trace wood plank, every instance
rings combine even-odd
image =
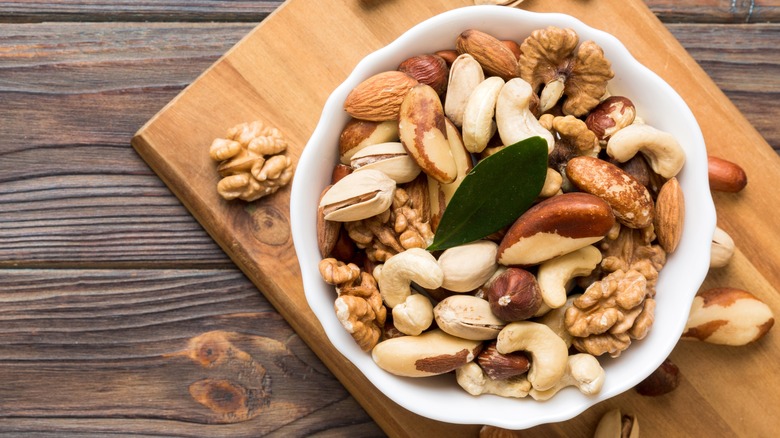
[[[777,122],[777,117],[780,112],[780,62],[780,26],[772,24],[728,25],[724,26],[668,24],[668,28],[690,54],[776,151],[780,152],[780,128]]]
[[[758,2],[754,0],[688,0],[684,1],[666,0],[644,0],[648,7],[665,23],[743,23],[776,20],[780,11],[780,4],[774,1]]]
[[[153,263],[162,267],[180,263],[190,266],[230,266],[229,260],[128,144],[134,131],[254,26],[245,24],[68,24],[0,25],[0,96],[4,109],[0,130],[5,136],[0,148],[0,266],[99,266],[126,266]]]
[[[229,266],[229,260],[129,145],[129,139],[138,128],[254,26],[250,24],[179,23],[48,23],[0,26],[0,99],[7,110],[0,119],[0,129],[5,135],[0,152],[0,266],[136,266],[153,262],[159,266]],[[780,111],[780,61],[780,25],[705,25],[673,24],[668,28],[775,149],[780,151],[780,125],[774,122]]]
[[[249,1],[237,1],[225,2],[213,0],[184,1],[180,0],[146,1],[109,1],[105,0],[77,1],[16,0],[12,1],[0,1],[0,22],[93,21],[229,21],[260,22],[282,4],[283,0]],[[707,23],[723,23],[776,22],[780,19],[780,4],[775,0],[679,0],[644,0],[648,7],[664,22]]]
[[[217,0],[191,0],[187,1],[175,0],[136,1],[130,0],[112,1],[108,0],[49,1],[39,0],[18,0],[14,1],[0,1],[0,22],[90,21],[231,21],[260,22],[282,4],[284,0],[270,0],[260,1],[238,0],[228,2]]]
[[[168,266],[191,263],[200,266],[214,262],[227,265],[228,261],[179,203],[125,144],[136,126],[123,122],[128,118],[140,119],[140,112],[150,116],[221,53],[216,45],[209,50],[214,52],[211,58],[188,60],[190,56],[197,56],[199,44],[209,46],[211,36],[202,30],[207,24],[177,26],[169,32],[151,26],[154,37],[130,46],[127,51],[99,39],[99,33],[125,27],[117,32],[132,43],[132,26],[92,24],[85,28],[93,42],[76,41],[100,60],[90,66],[89,56],[68,62],[75,52],[54,60],[56,50],[49,51],[47,62],[33,63],[14,71],[12,76],[3,76],[2,87],[27,87],[32,91],[24,93],[28,108],[41,108],[23,114],[33,117],[35,124],[23,123],[30,118],[11,119],[18,123],[2,125],[2,131],[18,135],[15,142],[3,142],[0,148],[11,145],[14,155],[4,149],[0,165],[4,178],[0,185],[14,211],[3,217],[3,227],[10,226],[15,230],[2,237],[3,245],[22,234],[26,239],[3,255],[15,265],[20,259],[31,261],[35,265],[65,265],[79,259],[83,264],[92,263],[96,257],[116,263],[137,266],[168,261]],[[14,420],[14,426],[4,430],[18,433],[22,423],[31,430],[44,431],[40,423],[59,430],[108,432],[115,420],[69,418],[51,421],[37,419]],[[162,94],[134,105],[120,99],[123,94],[122,81],[132,81],[142,68],[161,72],[147,83],[137,82],[133,87],[152,89],[167,82],[164,76],[181,74],[181,80],[168,88],[161,86]],[[698,353],[685,360],[689,370],[702,362],[717,362],[723,367],[743,364],[738,351],[724,363],[718,362],[721,349],[705,349],[705,354]],[[36,25],[26,28],[26,38],[35,38],[36,31],[49,27],[49,34],[40,34],[41,41],[59,33],[77,35],[82,26]],[[137,431],[152,434],[156,427],[168,427],[169,423],[161,419],[122,425],[122,431]],[[112,59],[132,56],[149,42],[164,47],[161,52],[114,65]],[[76,131],[87,143],[57,144],[59,127],[65,132]],[[47,216],[31,222],[33,215],[59,211],[73,199],[80,199],[78,207],[60,216]],[[179,34],[181,28],[188,29],[182,39],[200,42],[165,45],[166,34]],[[716,201],[738,213],[741,197],[722,196]],[[178,67],[170,60],[175,52],[189,50],[193,53],[184,57],[182,64],[193,63],[191,67]],[[562,427],[566,431],[575,426],[588,426],[597,412]],[[66,99],[51,90],[61,86],[73,86],[73,98]],[[698,45],[703,39],[701,30],[680,25],[684,29],[691,29],[687,36]],[[59,118],[73,111],[79,112],[81,120],[63,123]],[[712,62],[719,69],[734,68],[720,65],[715,53],[706,53],[705,63]],[[751,81],[740,84],[739,77],[726,75],[726,79],[737,87],[751,85]],[[130,217],[135,214],[144,218],[135,223],[124,222],[115,218]],[[749,61],[732,52],[733,63],[740,66]],[[46,93],[52,94],[50,98],[30,104],[29,100]],[[51,279],[59,278],[63,271],[50,271],[42,274]],[[712,374],[705,374],[701,378],[720,378],[721,368],[717,367]],[[92,74],[89,84],[77,81],[79,74]],[[38,129],[39,123],[49,122],[54,117],[56,122],[48,126],[54,130]],[[725,279],[748,286],[752,284],[729,275]],[[25,144],[25,130],[18,127],[27,128],[34,141]],[[21,218],[29,227],[13,228],[18,222]],[[109,92],[90,92],[90,84],[102,91],[105,87]],[[222,37],[230,38],[231,30],[217,32]],[[110,327],[113,319],[102,319],[103,327]],[[313,419],[310,431],[316,431],[319,420]],[[96,192],[102,196],[94,202],[87,202]],[[235,42],[244,34],[243,30],[234,32]],[[189,326],[181,332],[202,333]],[[191,426],[188,433],[197,435],[198,426]],[[86,237],[97,228],[101,236]],[[0,65],[0,69],[9,65],[7,56]],[[102,156],[102,160],[91,159],[90,153]],[[134,75],[121,76],[125,68]],[[760,61],[776,62],[771,56]],[[729,37],[717,44],[729,44]],[[21,98],[15,109],[22,110]],[[213,428],[215,434],[226,429]],[[24,209],[36,203],[38,208]],[[13,93],[0,95],[3,100]],[[72,158],[83,153],[84,159]],[[239,25],[247,31],[251,26]],[[102,55],[99,47],[107,47]],[[9,28],[1,26],[0,33]],[[21,251],[33,248],[31,253]],[[14,62],[23,60],[19,55]],[[750,354],[762,358],[762,354]]]
[[[123,433],[175,436],[308,436],[315,433],[381,437],[381,432],[363,410],[238,269],[212,270],[12,270],[3,270],[3,286],[0,295],[0,371],[4,384],[0,386],[0,433],[37,435],[66,433],[95,434]]]
[[[0,91],[6,116],[0,120],[0,128],[8,135],[4,143],[16,148],[32,145],[83,144],[126,144],[129,136],[161,107],[252,29],[253,24],[215,23],[188,24],[174,23],[137,24],[133,23],[47,23],[41,24],[4,25],[0,29]]]
[[[207,169],[214,164],[192,152],[185,163],[180,158],[187,145],[176,141],[184,132],[196,140],[217,137],[233,121],[259,117],[283,130],[291,141],[291,156],[295,158],[319,117],[318,106],[363,54],[382,46],[423,17],[468,3],[429,1],[424,8],[412,8],[411,0],[360,5],[344,4],[324,11],[319,3],[304,0],[288,2],[271,20],[266,21],[144,127],[133,141],[136,148],[273,304],[388,434],[396,435],[474,433],[463,428],[414,418],[367,389],[372,386],[329,346],[306,307],[301,305],[301,287],[295,262],[286,256],[291,250],[286,210],[290,192],[286,190],[256,204],[256,210],[248,212],[196,187],[215,184]],[[780,307],[780,296],[773,285],[780,284],[780,272],[774,264],[780,259],[780,245],[764,236],[778,235],[780,223],[762,213],[780,203],[780,194],[767,189],[780,172],[780,159],[661,23],[638,1],[591,2],[530,0],[523,4],[532,10],[568,12],[623,39],[633,54],[663,77],[684,96],[700,122],[710,151],[731,158],[740,158],[752,179],[748,190],[736,196],[717,196],[722,225],[731,232],[740,248],[733,273],[721,281],[749,289],[774,308]],[[777,392],[762,389],[776,383],[773,371],[760,367],[780,352],[780,338],[772,336],[749,348],[717,352],[720,361],[684,347],[698,368],[673,406],[630,395],[609,401],[646,412],[652,437],[679,433],[678,423],[689,421],[696,433],[706,435],[728,434],[765,437],[779,425],[768,410],[779,402]],[[559,426],[566,436],[582,435],[583,424],[594,424],[600,412],[599,407]],[[226,108],[209,119],[198,118],[202,106]],[[295,42],[312,41],[334,48],[335,53]],[[247,225],[259,216],[269,225],[260,231]],[[746,378],[746,374],[734,374],[736,368],[763,376],[763,382]],[[256,74],[256,65],[262,62],[268,72],[284,71],[284,75]],[[730,389],[751,386],[742,400]],[[729,384],[712,389],[712,382],[730,376]],[[730,147],[735,144],[744,145],[738,152]],[[293,67],[304,61],[307,69]],[[318,26],[306,26],[308,19]],[[319,66],[318,74],[308,73]],[[599,12],[608,9],[613,15]]]

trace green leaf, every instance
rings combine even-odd
[[[432,243],[427,249],[431,251],[441,250],[478,240],[487,236],[512,223],[529,208],[542,189],[546,176],[548,149],[546,141],[538,136],[515,143],[480,161],[463,180],[445,209]]]

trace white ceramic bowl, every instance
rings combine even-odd
[[[452,10],[420,23],[387,46],[365,57],[343,83],[331,94],[324,107],[321,118],[300,159],[292,187],[291,212],[293,238],[302,273],[306,297],[331,342],[347,358],[377,387],[365,391],[379,390],[403,407],[420,415],[444,422],[493,425],[514,430],[570,419],[598,402],[630,389],[656,369],[672,350],[684,328],[691,302],[708,271],[710,243],[715,224],[715,213],[708,186],[706,152],[701,131],[693,115],[680,96],[653,72],[638,63],[615,37],[587,26],[573,17],[561,14],[544,14],[497,6],[474,6]],[[505,398],[491,395],[471,396],[458,386],[453,375],[414,379],[394,376],[377,367],[370,354],[361,351],[336,318],[333,308],[335,293],[332,287],[322,281],[318,272],[318,254],[315,221],[319,195],[330,180],[332,168],[338,161],[338,141],[341,130],[350,117],[341,109],[346,96],[359,82],[381,71],[394,70],[400,62],[411,56],[454,47],[455,37],[468,28],[480,29],[500,38],[522,41],[533,30],[551,25],[575,29],[581,41],[592,40],[599,44],[612,64],[615,76],[608,86],[612,94],[628,96],[635,104],[639,115],[648,123],[675,136],[686,151],[686,165],[678,176],[686,201],[686,222],[680,245],[661,272],[657,287],[656,320],[645,340],[636,341],[618,359],[600,358],[607,375],[605,383],[599,395],[585,396],[574,388],[566,388],[548,401]]]

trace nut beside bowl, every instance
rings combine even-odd
[[[358,64],[350,75],[330,96],[324,107],[321,118],[300,159],[292,186],[291,211],[293,239],[301,268],[306,298],[333,345],[348,359],[384,394],[405,408],[420,415],[444,422],[491,425],[512,429],[520,429],[570,419],[593,405],[633,387],[657,368],[673,349],[685,325],[692,300],[708,270],[710,244],[715,225],[715,213],[707,182],[707,159],[703,137],[692,113],[677,93],[656,75],[636,61],[616,38],[587,26],[572,17],[561,14],[544,14],[491,6],[473,6],[454,10],[434,17],[414,27],[387,46],[369,55]],[[630,96],[642,118],[656,127],[674,135],[686,151],[686,165],[677,177],[686,199],[685,208],[686,225],[676,251],[670,255],[657,284],[656,320],[648,336],[614,359],[599,358],[607,376],[602,390],[597,395],[585,395],[573,388],[564,389],[550,400],[504,398],[492,395],[471,396],[460,388],[451,374],[421,379],[398,377],[379,368],[368,353],[362,351],[340,324],[333,311],[333,287],[323,282],[318,271],[320,256],[317,245],[316,220],[320,192],[329,184],[333,167],[338,161],[338,140],[342,129],[349,119],[343,108],[344,99],[356,85],[372,75],[397,68],[400,63],[410,57],[452,47],[457,36],[466,29],[481,28],[500,38],[523,40],[532,30],[552,26],[575,29],[582,41],[593,40],[602,47],[615,72],[615,78],[610,81],[609,90],[612,94]]]

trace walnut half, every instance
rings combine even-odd
[[[339,321],[363,351],[370,351],[378,342],[383,333],[387,315],[387,310],[383,303],[376,281],[372,275],[362,271],[352,263],[346,264],[333,258],[326,258],[321,261],[319,265],[320,274],[327,283],[335,285],[338,295],[334,303],[334,309]]]
[[[579,45],[579,36],[571,29],[551,27],[535,30],[521,45],[522,56],[519,61],[520,77],[529,83],[537,94],[541,88],[540,103],[542,113],[554,107],[562,96],[567,96],[561,108],[564,114],[579,117],[585,115],[597,105],[606,92],[607,83],[614,75],[610,63],[605,57],[602,48],[592,41],[586,41]]]
[[[642,339],[647,335],[654,320],[655,300],[655,287],[659,273],[666,261],[666,254],[659,246],[646,243],[653,238],[645,234],[650,230],[636,230],[621,226],[619,231],[614,239],[607,238],[603,250],[604,258],[598,270],[607,275],[588,286],[584,294],[576,299],[571,307],[566,310],[564,322],[566,329],[573,337],[572,345],[578,350],[598,356],[607,353],[613,357],[619,356],[630,344],[633,339]]]
[[[259,121],[237,125],[228,130],[225,138],[217,138],[213,142],[208,153],[213,160],[219,162],[217,170],[222,178],[218,183],[217,191],[223,198],[230,200],[238,198],[250,202],[275,192],[291,180],[293,173],[292,160],[283,154],[287,146],[287,142],[278,129],[265,125]]]

